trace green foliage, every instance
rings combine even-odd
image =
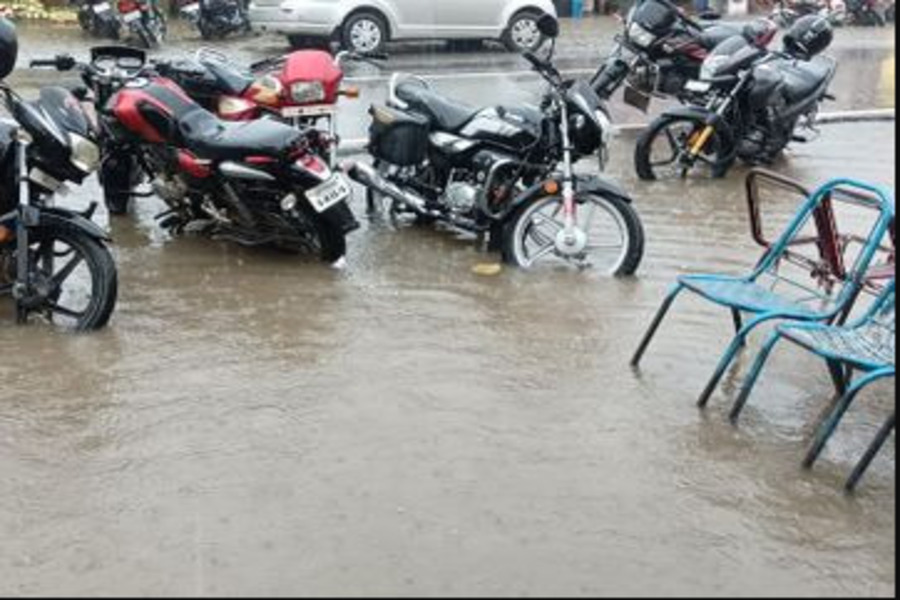
[[[65,7],[49,7],[39,0],[0,0],[0,15],[6,16],[15,19],[43,20],[57,22],[70,22],[76,20],[76,14],[72,9]]]

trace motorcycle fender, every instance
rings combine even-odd
[[[106,242],[111,242],[111,236],[92,221],[84,216],[75,212],[69,210],[58,208],[40,208],[39,226],[51,226],[63,228],[73,228],[99,241]]]
[[[321,214],[321,218],[325,221],[341,229],[345,235],[357,230],[361,226],[347,202],[341,202],[341,203],[329,209]]]
[[[584,195],[595,194],[618,199],[629,204],[633,202],[627,192],[617,184],[605,178],[594,176],[577,176],[576,181],[576,196],[580,197]],[[523,206],[548,195],[544,188],[547,182],[540,182],[527,189],[513,200],[501,216],[499,220],[505,220]]]

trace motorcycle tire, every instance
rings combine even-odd
[[[620,199],[599,194],[590,193],[578,196],[583,204],[593,202],[612,217],[619,227],[623,239],[621,251],[612,263],[604,270],[607,275],[617,277],[625,277],[634,275],[642,263],[645,250],[645,232],[641,219],[631,204]],[[529,269],[533,267],[537,258],[527,256],[526,240],[533,235],[534,217],[542,208],[562,204],[562,197],[549,196],[536,199],[518,208],[508,220],[504,235],[503,246],[504,260],[520,268]],[[557,214],[561,209],[555,209]],[[550,257],[550,252],[545,255]]]
[[[104,195],[104,202],[110,214],[114,216],[127,215],[132,196],[130,191],[133,187],[133,170],[136,166],[133,160],[126,160],[108,159],[101,168],[100,179]]]
[[[318,244],[317,250],[319,259],[323,262],[330,264],[337,263],[346,256],[347,250],[346,235],[339,225],[327,220],[317,213],[311,207],[305,206],[302,210],[305,218],[314,228]]]
[[[666,166],[663,164],[654,165],[652,158],[654,144],[661,135],[667,135],[671,147],[673,141],[672,136],[668,134],[671,127],[681,124],[692,126],[690,137],[706,126],[702,117],[692,117],[668,115],[664,115],[653,122],[640,136],[636,145],[634,158],[636,171],[640,179],[647,181],[653,181],[658,180],[660,175],[654,167]],[[700,161],[710,166],[710,176],[714,179],[723,178],[734,164],[735,158],[717,132],[707,143],[704,154],[705,158]],[[685,178],[695,169],[696,164],[682,166],[681,178]],[[684,148],[677,149],[672,147],[673,159],[668,164],[674,166]],[[686,147],[690,140],[682,140]],[[679,156],[674,156],[677,150]]]
[[[102,243],[75,227],[51,225],[29,228],[29,244],[36,249],[47,243],[62,243],[80,258],[87,267],[90,274],[92,293],[87,305],[77,316],[67,315],[75,320],[74,324],[65,327],[77,331],[95,331],[103,328],[107,325],[116,306],[118,293],[118,275],[114,260],[108,248]],[[20,303],[17,307],[17,313],[20,321],[27,321],[29,315],[36,313],[46,314],[53,311],[48,301],[34,306],[24,306]],[[55,312],[59,312],[63,307],[59,307]],[[68,264],[59,272],[65,271]],[[63,283],[68,279],[64,277]]]

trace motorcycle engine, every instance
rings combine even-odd
[[[451,211],[458,214],[469,214],[475,209],[481,192],[481,188],[468,182],[460,180],[455,180],[448,184],[444,194],[444,201]]]
[[[180,175],[162,174],[161,172],[151,183],[154,193],[162,199],[167,204],[174,207],[183,204],[187,196],[188,190],[188,186]]]

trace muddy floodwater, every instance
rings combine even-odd
[[[168,239],[153,225],[159,202],[143,202],[135,218],[111,222],[121,280],[120,308],[107,332],[69,337],[38,326],[14,327],[6,299],[0,309],[0,595],[556,595],[892,595],[895,585],[895,443],[874,464],[856,499],[841,494],[843,480],[895,402],[890,385],[872,391],[856,405],[813,474],[801,471],[800,460],[832,390],[822,364],[792,347],[780,350],[738,430],[724,418],[752,351],[703,415],[693,404],[730,334],[729,316],[691,299],[679,305],[638,375],[627,368],[628,358],[669,283],[684,270],[744,272],[760,253],[750,240],[739,169],[728,182],[645,185],[634,180],[629,162],[631,140],[617,140],[611,174],[633,191],[647,229],[647,256],[639,278],[620,281],[565,272],[476,275],[472,267],[495,260],[464,239],[433,230],[397,231],[368,222],[352,238],[348,269],[340,272],[293,256],[189,238]],[[780,169],[813,184],[840,173],[894,186],[894,126],[889,124],[828,126],[817,144],[796,148]],[[98,191],[92,183],[64,202],[83,207]],[[794,206],[774,206],[783,219]]]

